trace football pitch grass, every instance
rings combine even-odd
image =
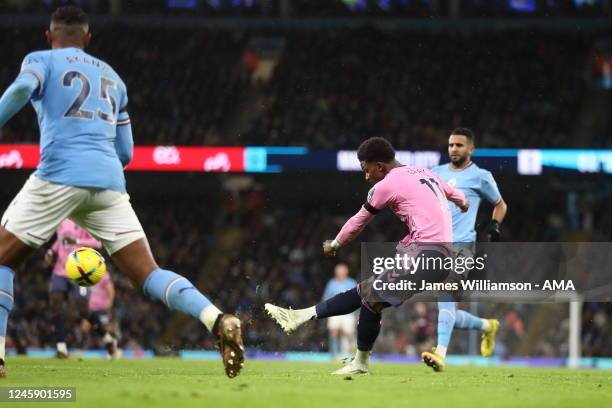
[[[194,407],[310,407],[429,407],[521,407],[603,407],[612,404],[612,371],[526,368],[450,367],[443,373],[434,373],[425,366],[375,363],[371,367],[371,374],[364,376],[332,376],[328,374],[340,364],[283,362],[247,361],[243,374],[232,380],[226,378],[219,361],[194,361],[166,358],[109,361],[101,360],[60,360],[18,357],[8,359],[8,377],[0,381],[0,387],[25,386],[60,386],[76,388],[76,402],[20,403],[0,402],[0,406],[91,407],[161,407],[165,408]]]

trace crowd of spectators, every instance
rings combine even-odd
[[[399,0],[220,0],[180,1],[156,0],[130,0],[119,2],[121,15],[173,15],[213,17],[228,17],[232,16],[249,17],[276,17],[280,16],[325,18],[330,17],[430,17],[449,16],[451,9],[463,16],[484,17],[543,16],[547,17],[556,16],[576,17],[585,16],[601,16],[611,13],[598,1],[575,1],[567,0],[551,2],[524,2],[502,1],[460,0],[457,7],[451,7],[447,2]],[[94,0],[6,0],[4,6],[7,11],[15,13],[37,13],[46,14],[56,7],[69,3],[76,4],[95,14],[110,14],[112,10],[108,1]],[[289,7],[282,7],[284,2]]]
[[[586,34],[515,31],[452,32],[432,33],[362,29],[277,32],[264,34],[284,38],[284,48],[270,80],[266,84],[250,80],[251,71],[242,59],[250,38],[264,33],[207,29],[173,29],[106,25],[93,30],[91,53],[110,63],[126,81],[130,98],[129,107],[136,143],[178,145],[301,145],[317,148],[354,148],[363,138],[375,135],[388,137],[398,148],[443,148],[450,129],[460,125],[474,128],[478,134],[478,146],[485,147],[604,147],[609,139],[606,134],[594,135],[593,140],[577,139],[585,96],[589,86],[585,68],[593,39]],[[6,51],[0,73],[0,87],[5,88],[15,77],[22,59],[29,51],[46,48],[42,29],[5,29],[0,30],[0,47]],[[7,142],[36,142],[39,136],[32,108],[27,107],[2,129],[2,141]],[[254,116],[241,134],[231,134],[238,109],[261,109],[240,104],[249,86],[257,87],[263,95],[263,112]]]
[[[120,75],[127,85],[129,99],[128,106],[136,144],[184,145],[219,145],[224,143],[219,132],[219,127],[228,112],[232,111],[237,99],[248,82],[248,75],[241,62],[241,54],[246,38],[240,31],[172,29],[147,29],[124,26],[105,26],[98,29],[93,27],[93,36],[89,52],[110,64]],[[0,87],[4,90],[17,75],[21,62],[27,53],[48,48],[44,38],[44,29],[0,30],[0,47],[7,51],[0,70]],[[37,142],[39,137],[38,126],[32,107],[26,107],[2,129],[2,142]]]
[[[247,138],[260,144],[305,145],[332,148],[351,148],[366,136],[377,135],[387,137],[399,148],[438,148],[445,145],[449,130],[461,124],[468,124],[479,131],[479,145],[489,147],[532,147],[555,146],[574,147],[586,143],[574,138],[587,85],[583,70],[589,50],[588,39],[577,35],[524,32],[496,32],[427,34],[411,32],[385,32],[365,29],[350,31],[328,31],[288,34],[286,46],[271,82],[265,87],[268,109],[252,126]],[[603,137],[596,142],[600,145],[607,139]]]

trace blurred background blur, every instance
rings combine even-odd
[[[46,48],[44,33],[51,10],[62,4],[78,4],[90,13],[93,38],[89,52],[112,65],[128,85],[131,118],[136,145],[153,147],[153,164],[136,166],[126,173],[129,193],[160,264],[186,276],[225,310],[238,312],[245,322],[247,347],[270,351],[327,351],[328,343],[325,322],[314,322],[288,338],[261,311],[266,301],[296,308],[318,303],[339,259],[349,264],[351,276],[359,279],[359,243],[344,248],[336,261],[322,257],[321,241],[333,238],[341,225],[364,201],[368,188],[362,175],[344,161],[341,151],[354,150],[365,137],[385,136],[415,164],[432,166],[447,162],[446,142],[452,128],[466,126],[476,131],[477,164],[492,171],[510,211],[502,226],[503,241],[611,241],[612,229],[612,0],[170,0],[142,1],[103,0],[57,1],[0,0],[0,88],[5,89],[17,75],[22,58],[30,51]],[[199,324],[144,299],[116,270],[110,269],[117,291],[113,315],[123,349],[151,349],[163,354],[183,349],[213,348],[214,340]],[[462,306],[503,323],[496,352],[501,356],[563,357],[568,355],[569,304],[480,304]],[[42,249],[16,274],[15,305],[10,319],[7,346],[24,353],[28,348],[53,348],[53,328],[47,307],[50,270],[44,265]],[[434,304],[408,304],[385,315],[382,334],[374,352],[413,355],[434,345],[437,309]],[[37,144],[38,130],[33,108],[27,107],[0,131],[0,202],[5,209],[30,173],[23,144]],[[579,319],[581,354],[587,357],[612,357],[612,306],[608,303],[583,303]],[[407,233],[390,212],[384,212],[368,227],[360,240],[398,240]],[[199,170],[178,167],[164,172],[164,164],[181,164],[181,146],[217,147],[211,161],[198,162]],[[74,348],[97,348],[101,341],[75,324],[68,343]],[[478,340],[456,330],[450,354],[475,354]],[[229,163],[226,146],[243,147],[244,163]],[[482,226],[490,216],[491,207],[482,204]]]

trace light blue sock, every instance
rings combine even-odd
[[[6,336],[9,313],[12,310],[14,301],[13,296],[13,285],[14,273],[11,268],[4,266],[0,266],[0,336]],[[2,349],[2,357],[4,354]]]
[[[456,310],[456,318],[455,322],[454,327],[464,329],[468,329],[481,330],[483,324],[482,319],[467,312],[462,310]]]
[[[182,312],[202,321],[211,332],[216,319],[221,312],[186,278],[171,271],[158,268],[147,277],[143,286],[143,290],[145,294],[153,298],[161,301],[169,308]]]
[[[455,302],[438,302],[439,313],[438,313],[437,336],[437,346],[443,346],[445,349],[448,348],[452,334],[453,328],[455,324],[456,312]]]

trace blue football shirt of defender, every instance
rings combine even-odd
[[[448,184],[463,191],[469,201],[469,207],[468,211],[464,213],[453,203],[449,203],[452,217],[453,229],[453,241],[456,243],[474,243],[476,240],[476,235],[475,226],[478,209],[482,199],[484,199],[495,206],[501,199],[501,195],[492,174],[487,170],[479,168],[473,161],[468,167],[460,170],[455,170],[451,169],[449,164],[440,165],[431,170],[437,174]]]
[[[326,300],[340,293],[344,292],[353,288],[357,285],[357,281],[349,277],[348,277],[341,281],[336,280],[338,279],[333,279],[329,280],[325,288],[323,296],[323,300]]]
[[[125,141],[117,141],[117,126],[129,124],[129,117],[127,113],[127,90],[123,81],[109,65],[77,48],[62,48],[50,50],[33,52],[24,57],[20,75],[34,75],[40,84],[30,99],[37,114],[40,132],[41,159],[35,174],[40,179],[53,183],[79,187],[96,188],[125,192],[124,164],[120,159],[116,145]]]

